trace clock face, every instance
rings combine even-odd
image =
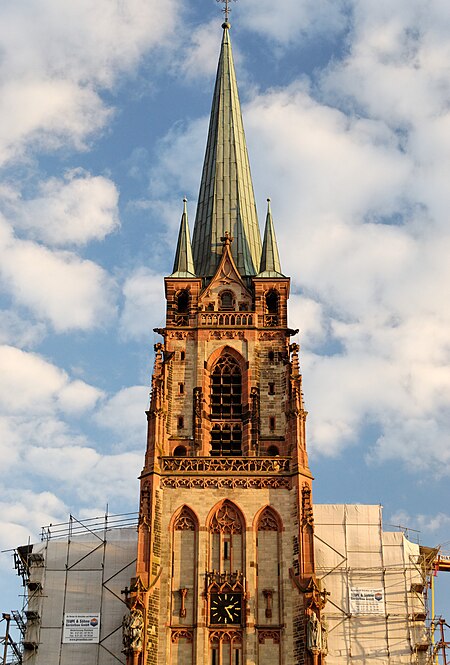
[[[241,623],[242,607],[242,596],[238,593],[212,593],[210,599],[210,623],[224,625]]]

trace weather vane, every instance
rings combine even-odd
[[[229,6],[231,0],[217,0],[215,1],[224,3],[225,6],[223,10],[225,17],[225,22],[228,23],[229,15],[231,13],[231,9]],[[235,2],[238,0],[232,0]]]

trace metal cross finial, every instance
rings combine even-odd
[[[231,12],[229,5],[231,1],[231,0],[215,0],[218,2],[223,2],[225,6],[223,10],[225,17],[225,22],[228,23],[229,15]],[[233,0],[235,2],[238,0]]]

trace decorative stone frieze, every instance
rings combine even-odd
[[[290,472],[290,459],[278,457],[274,458],[247,458],[225,457],[200,457],[192,458],[162,457],[162,472],[179,473],[199,472],[206,473],[251,473],[284,474]]]
[[[193,643],[193,630],[189,629],[181,628],[172,629],[171,635],[171,639],[172,643],[177,643],[181,639],[185,639],[189,643]]]
[[[290,477],[272,477],[232,478],[210,477],[203,478],[191,477],[166,477],[161,479],[161,488],[167,489],[168,488],[178,489],[182,488],[193,489],[204,489],[208,488],[215,489],[291,489],[291,481]]]
[[[267,639],[272,640],[276,644],[280,644],[281,637],[281,633],[280,629],[260,629],[258,632],[258,640],[259,644],[264,644]]]

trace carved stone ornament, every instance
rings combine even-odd
[[[191,513],[187,508],[183,508],[181,512],[175,521],[174,526],[174,531],[187,531],[185,530],[195,531],[195,522]]]
[[[181,639],[185,639],[188,643],[192,643],[193,639],[193,631],[189,629],[180,628],[182,629],[172,629],[171,638],[172,643],[177,643]]]
[[[138,652],[142,651],[143,645],[144,619],[141,609],[133,609],[123,617],[122,626],[123,653]]]
[[[214,587],[215,592],[224,592],[226,593],[234,591],[243,591],[245,587],[245,579],[242,571],[226,572],[222,572],[215,570],[206,573],[206,587],[210,590]]]
[[[258,335],[258,339],[261,340],[269,340],[284,339],[284,333],[281,333],[273,331],[267,331],[263,332],[259,332]]]
[[[272,640],[274,644],[280,644],[281,638],[281,631],[278,629],[264,629],[258,631],[258,640],[259,644],[264,644],[266,639]]]
[[[279,529],[278,523],[272,511],[268,508],[266,508],[261,515],[259,520],[258,527],[258,531],[278,531]]]
[[[291,481],[290,477],[261,477],[239,478],[205,477],[207,478],[195,477],[175,477],[163,477],[160,484],[161,488],[167,488],[178,489],[182,488],[191,489],[203,489],[207,488],[218,489],[233,489],[237,488],[242,489],[291,489]]]
[[[209,632],[209,641],[212,642],[216,641],[221,642],[237,643],[240,644],[242,643],[242,631],[238,630],[217,630]]]
[[[279,457],[273,459],[269,458],[258,458],[202,457],[183,458],[179,457],[162,457],[162,471],[179,473],[194,472],[211,473],[222,472],[228,474],[233,472],[242,473],[261,473],[276,474],[289,473],[290,469],[290,459]]]
[[[311,488],[305,483],[302,488],[302,517],[303,523],[308,525],[313,526],[314,522],[313,511],[311,497]]]
[[[173,339],[181,340],[190,339],[194,339],[194,335],[192,331],[169,331],[168,334],[168,338]]]
[[[217,509],[210,522],[210,531],[213,533],[226,533],[231,534],[242,533],[242,522],[236,509],[230,502],[226,501]]]
[[[215,340],[228,339],[238,339],[242,340],[245,339],[245,333],[242,331],[233,331],[210,331],[208,336],[210,340],[215,339]]]

